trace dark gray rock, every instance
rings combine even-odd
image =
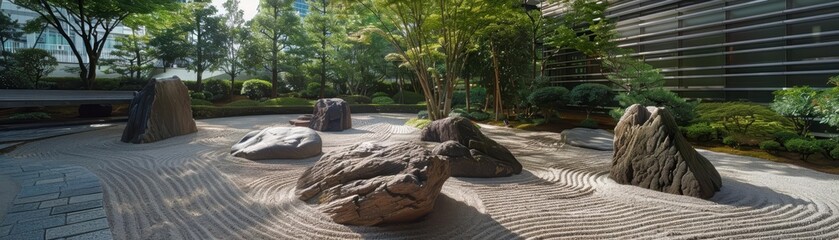
[[[363,225],[367,226],[388,223],[412,221],[424,216],[432,210],[444,183],[450,175],[449,163],[415,143],[401,142],[392,142],[384,144],[365,142],[325,154],[315,165],[306,170],[297,182],[296,193],[302,201],[319,204],[318,208],[338,223],[353,225]]]
[[[318,131],[341,131],[352,128],[351,115],[349,103],[339,98],[332,98],[328,99],[319,99],[314,107],[314,111],[310,120],[309,127]]]
[[[721,177],[712,164],[689,144],[681,134],[673,117],[668,110],[654,107],[645,107],[636,104],[627,109],[617,125],[615,131],[613,163],[610,172],[610,177],[620,184],[629,184],[658,191],[707,199],[712,197],[721,188]]]
[[[272,127],[261,130],[250,132],[231,148],[231,154],[235,156],[253,160],[276,159],[299,159],[311,157],[321,154],[322,150],[322,141],[319,135],[314,130],[304,127]]]
[[[574,128],[572,129],[568,129],[561,132],[564,142],[573,146],[590,149],[605,151],[612,151],[614,144],[613,140],[615,135],[603,129]]]
[[[191,100],[189,96],[187,87],[177,77],[166,79],[153,79],[139,92],[135,96],[129,107],[129,118],[120,141],[134,143],[149,143],[172,137],[197,132],[197,127],[192,117]]]
[[[450,117],[432,122],[422,130],[421,137],[423,141],[443,142],[452,141],[459,143],[459,146],[452,143],[444,143],[435,148],[434,152],[449,159],[452,163],[452,176],[461,177],[502,177],[521,173],[522,166],[509,150],[481,133],[479,129],[469,120],[461,117]],[[469,152],[468,157],[463,148],[467,148]]]

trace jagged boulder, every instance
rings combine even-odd
[[[614,148],[613,160],[610,172],[610,177],[620,184],[629,184],[658,191],[707,199],[713,196],[721,188],[721,177],[713,165],[690,145],[680,133],[674,118],[668,110],[654,107],[646,107],[636,104],[627,108],[615,129]]]
[[[129,118],[120,141],[134,143],[149,143],[176,136],[184,135],[196,132],[197,128],[192,116],[191,101],[187,88],[178,77],[164,79],[153,79],[140,91],[136,94],[129,107]]]
[[[510,151],[485,135],[469,120],[461,117],[450,117],[432,122],[422,130],[421,140],[444,143],[433,149],[434,153],[445,157],[452,162],[452,176],[461,177],[502,177],[521,173],[522,166]],[[446,141],[453,141],[459,144],[450,143]]]
[[[232,146],[231,151],[232,155],[252,160],[277,159],[299,159],[311,157],[319,155],[322,151],[322,141],[319,135],[314,130],[304,127],[272,127],[261,130],[253,131],[244,136],[237,144]]]
[[[314,111],[310,120],[309,127],[318,131],[341,131],[352,128],[351,115],[349,103],[339,98],[332,98],[328,99],[319,99],[314,106]]]
[[[415,143],[393,142],[382,144],[365,142],[331,152],[326,154],[311,167],[306,170],[297,182],[296,193],[302,201],[319,204],[318,209],[331,217],[336,223],[368,226],[386,223],[403,222],[415,220],[427,214],[433,209],[435,201],[450,173],[449,163]]]

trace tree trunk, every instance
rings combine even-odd
[[[467,77],[465,79],[464,77],[465,93],[465,101],[467,112],[470,112],[471,110],[471,105],[470,100],[471,96],[470,90],[471,92],[470,79],[471,78]]]
[[[493,64],[494,73],[495,81],[495,119],[497,122],[500,118],[499,114],[503,111],[503,107],[501,106],[500,73],[500,68],[496,52],[495,46],[491,44],[491,56]]]

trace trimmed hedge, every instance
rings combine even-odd
[[[262,103],[265,105],[284,105],[282,106],[296,105],[313,106],[313,104],[311,100],[301,98],[289,97],[279,97],[281,98],[276,98],[268,100]]]
[[[785,147],[792,152],[799,153],[801,160],[806,161],[809,157],[811,155],[820,151],[821,149],[819,145],[815,141],[804,139],[793,139],[784,143]]]
[[[264,80],[255,79],[249,80],[244,82],[242,89],[240,93],[245,96],[252,100],[258,100],[262,98],[267,97],[271,92],[272,86],[271,82]]]
[[[383,96],[379,97],[376,97],[372,99],[372,102],[375,104],[393,104],[395,103],[393,99],[389,97]]]
[[[224,106],[228,107],[256,107],[263,106],[263,104],[261,102],[253,100],[246,99],[244,100],[239,100],[229,103]]]
[[[396,94],[392,96],[392,98],[396,103],[407,104],[416,104],[425,101],[425,97],[421,94],[414,92],[403,91]]]
[[[580,127],[593,129],[597,129],[599,125],[598,122],[592,119],[587,118],[587,119],[582,120],[579,125]]]
[[[229,96],[232,87],[229,81],[221,80],[213,79],[215,80],[209,80],[204,83],[204,90],[213,94],[213,96],[210,100],[216,100],[223,99]]]
[[[372,101],[369,97],[361,95],[341,95],[337,97],[340,98],[346,101],[351,104],[368,104],[372,103]]]
[[[212,104],[212,103],[206,100],[202,99],[197,99],[193,98],[192,100],[191,98],[191,105],[194,106],[211,106]]]
[[[760,149],[772,153],[778,152],[777,151],[782,149],[781,145],[779,142],[772,140],[766,140],[768,141],[764,141],[759,144]]]

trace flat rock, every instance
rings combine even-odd
[[[561,134],[565,142],[566,143],[573,146],[590,149],[605,151],[612,151],[614,143],[614,134],[605,130],[601,129],[577,128],[563,130]]]
[[[331,98],[327,99],[319,99],[314,106],[314,111],[310,119],[309,127],[318,131],[341,131],[352,128],[352,123],[349,103],[339,98]]]
[[[277,159],[299,159],[311,157],[321,154],[322,150],[322,141],[319,135],[314,130],[304,127],[272,127],[261,130],[253,131],[244,136],[238,143],[232,146],[231,151],[232,155],[252,160]]]
[[[721,187],[721,177],[713,165],[690,145],[680,133],[674,118],[668,110],[654,107],[645,107],[637,104],[628,107],[615,129],[613,162],[610,171],[610,177],[620,184],[629,184],[649,189],[663,192],[707,199],[712,197]]]
[[[449,163],[415,143],[401,142],[389,142],[384,144],[365,142],[327,153],[311,167],[306,170],[297,182],[296,193],[302,201],[317,204],[319,209],[338,223],[342,224],[370,226],[380,224],[413,221],[427,215],[432,209],[444,183],[450,175]]]
[[[486,136],[469,120],[461,117],[450,117],[432,122],[421,131],[421,141],[444,142],[433,151],[456,164],[452,164],[452,176],[459,177],[502,177],[520,173],[523,167],[509,150]],[[459,143],[459,146],[445,141],[453,141]],[[470,153],[466,157],[464,148],[468,149]]]
[[[134,144],[154,142],[173,137],[197,132],[197,128],[192,116],[191,101],[187,88],[177,76],[169,79],[153,79],[140,91],[136,95],[130,104],[128,121],[120,141]]]

